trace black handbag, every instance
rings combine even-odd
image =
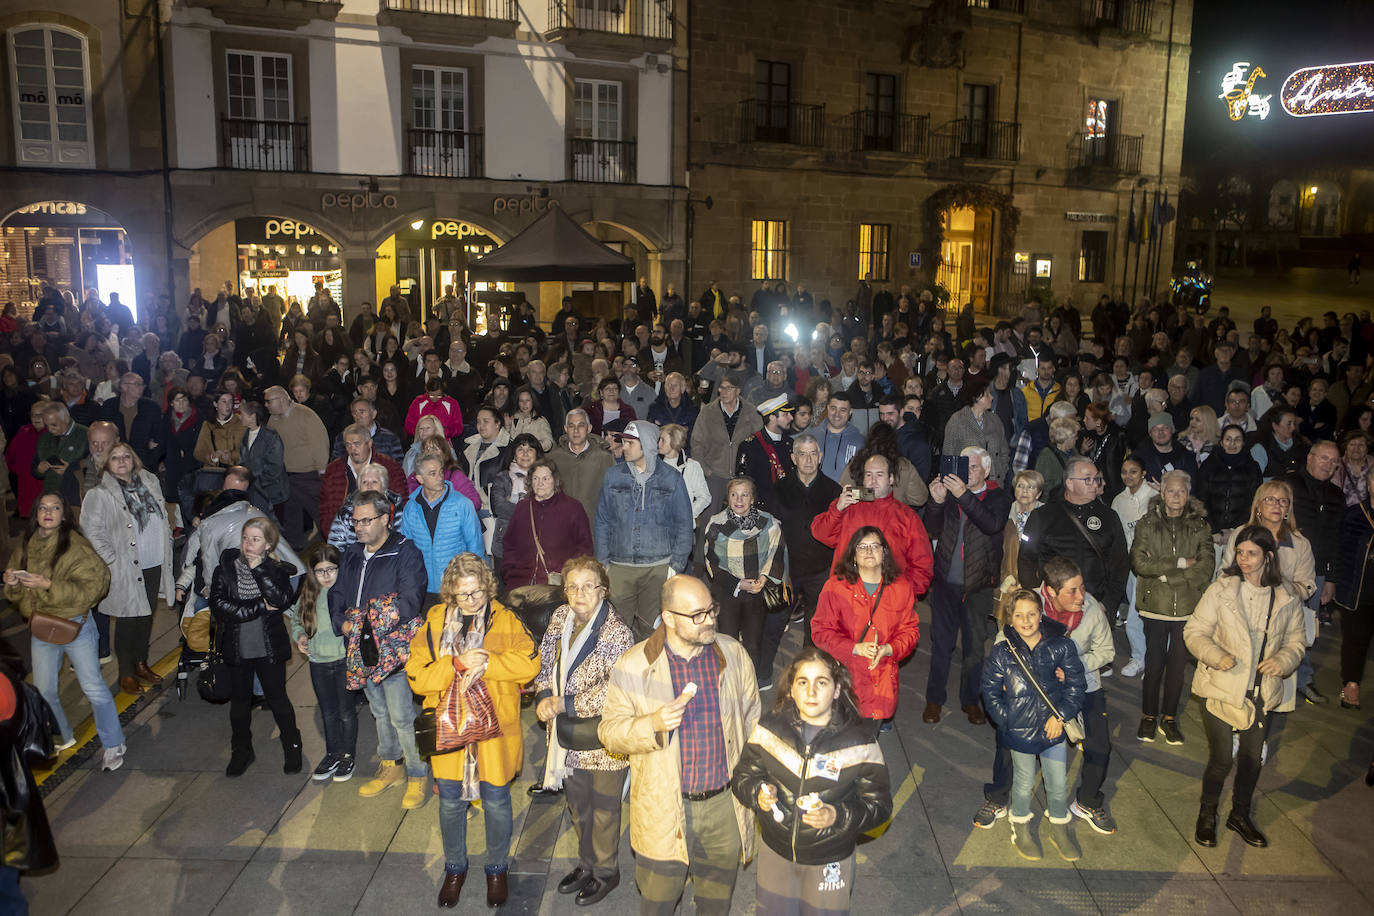
[[[760,593],[767,614],[791,609],[792,600],[789,587],[784,583],[776,583],[769,581]]]
[[[428,759],[436,754],[437,742],[437,722],[434,708],[425,708],[414,718],[414,731],[418,752],[422,758]]]
[[[220,649],[217,634],[212,630],[211,644],[205,660],[201,664],[196,680],[197,691],[204,701],[214,704],[223,704],[231,699],[231,688],[229,668]]]
[[[597,729],[601,721],[601,716],[579,717],[559,713],[555,720],[555,731],[558,742],[562,747],[569,750],[584,751],[600,750],[603,746],[599,738]]]

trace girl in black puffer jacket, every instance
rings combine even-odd
[[[1248,523],[1253,495],[1263,479],[1262,471],[1246,445],[1244,432],[1239,426],[1228,426],[1223,430],[1219,445],[1199,470],[1193,491],[1202,498],[1213,534],[1225,535],[1233,528]]]
[[[279,538],[276,524],[265,518],[255,518],[243,523],[240,548],[225,550],[211,580],[210,609],[220,632],[218,643],[229,673],[230,686],[231,759],[225,775],[240,776],[254,760],[251,737],[251,714],[253,679],[256,674],[280,732],[285,758],[284,773],[300,773],[302,762],[300,735],[285,685],[285,668],[291,654],[291,644],[282,613],[294,603],[295,595],[290,579],[293,568],[272,557]]]
[[[1011,595],[1000,615],[1004,633],[995,643],[982,671],[983,700],[988,716],[998,725],[998,743],[1011,751],[1013,768],[1010,817],[1013,846],[1025,859],[1040,859],[1040,846],[1030,834],[1031,804],[1038,755],[1046,789],[1049,837],[1065,860],[1074,861],[1082,856],[1070,827],[1067,780],[1067,745],[1062,724],[1077,715],[1084,703],[1086,683],[1082,662],[1064,624],[1042,616],[1042,601],[1036,593],[1023,589]],[[1025,662],[1040,687],[1039,691],[1027,678],[1016,656]],[[1043,690],[1063,719],[1056,717],[1040,697]]]
[[[847,669],[822,649],[807,645],[783,674],[775,706],[755,727],[734,770],[731,787],[739,802],[757,812],[761,836],[757,884],[758,913],[809,911],[848,912],[853,889],[856,837],[890,819],[892,807],[888,772],[870,724],[859,717]]]

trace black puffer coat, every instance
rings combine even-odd
[[[241,663],[240,634],[242,624],[262,619],[268,661],[285,662],[291,657],[291,644],[282,612],[293,605],[296,596],[290,579],[294,568],[268,556],[252,572],[261,595],[251,598],[241,598],[235,566],[241,550],[232,548],[224,551],[212,577],[210,607],[213,616],[222,629],[219,644],[226,662],[231,665]]]
[[[858,835],[883,823],[891,816],[893,805],[888,771],[870,725],[843,704],[836,702],[830,723],[819,731],[811,743],[803,742],[801,722],[796,714],[766,713],[753,729],[732,775],[731,788],[740,804],[757,813],[761,838],[773,851],[787,860],[804,865],[820,865],[845,859],[854,852]],[[836,822],[829,828],[815,829],[802,822],[795,800],[810,793],[817,793],[822,801],[836,807]],[[782,820],[758,809],[757,793],[765,783],[775,787]],[[838,768],[835,779],[816,773],[813,769],[823,754]]]
[[[965,591],[970,593],[995,586],[999,578],[1005,529],[1011,506],[1011,496],[990,479],[981,495],[967,491],[957,499],[948,494],[942,503],[928,502],[922,512],[928,530],[937,536],[934,571],[936,580],[947,581],[958,540],[961,510],[965,517],[962,568]]]
[[[1346,508],[1340,539],[1340,551],[1334,574],[1336,589],[1334,600],[1341,606],[1352,610],[1368,605],[1374,598],[1374,514],[1365,502]]]
[[[1293,514],[1301,533],[1311,542],[1316,567],[1315,574],[1320,577],[1332,578],[1336,565],[1342,524],[1346,509],[1343,491],[1330,481],[1318,481],[1305,468],[1282,478],[1291,486],[1294,495]]]
[[[1064,736],[1051,740],[1045,736],[1044,727],[1051,714],[1013,656],[1012,647],[1027,663],[1040,685],[1062,716],[1069,720],[1081,711],[1086,693],[1086,681],[1082,663],[1065,625],[1043,616],[1040,625],[1042,637],[1032,652],[1020,636],[1009,624],[1003,627],[1004,638],[995,643],[984,665],[982,677],[982,696],[987,713],[997,726],[1002,746],[1025,753],[1039,753],[1065,740]],[[1055,675],[1056,668],[1064,670],[1065,680],[1061,683]]]
[[[1238,454],[1232,455],[1219,448],[1213,450],[1210,457],[1201,467],[1195,481],[1194,491],[1204,504],[1212,532],[1217,533],[1245,524],[1249,518],[1254,494],[1263,479],[1262,471],[1247,447]]]

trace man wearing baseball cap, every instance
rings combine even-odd
[[[595,557],[607,570],[610,582],[609,599],[640,640],[650,635],[660,614],[660,589],[669,577],[686,570],[693,540],[693,518],[690,500],[683,478],[677,470],[658,460],[659,426],[644,420],[634,420],[620,433],[624,458],[605,473],[594,520]]]
[[[774,485],[783,477],[792,472],[794,465],[791,457],[792,437],[787,431],[790,427],[794,409],[787,394],[780,394],[761,403],[757,409],[763,420],[764,427],[739,445],[736,459],[735,474],[746,476],[754,481],[756,489],[756,500],[763,508],[773,511],[775,502]]]

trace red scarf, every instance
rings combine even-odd
[[[1084,612],[1080,610],[1076,612],[1061,610],[1052,599],[1047,586],[1042,585],[1041,592],[1046,616],[1066,626],[1068,632],[1072,633],[1081,622]]]

